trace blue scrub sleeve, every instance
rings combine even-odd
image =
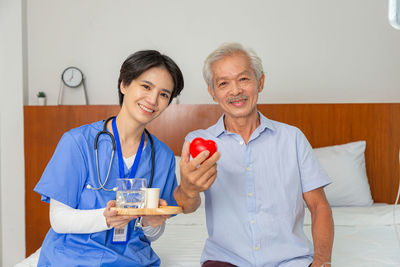
[[[76,208],[80,200],[80,198],[85,181],[87,172],[86,162],[82,152],[79,148],[77,142],[71,134],[67,131],[62,137],[40,180],[34,189],[34,191],[42,195],[42,201],[49,202],[51,198],[63,203],[73,208]]]
[[[322,167],[315,155],[313,149],[304,135],[300,130],[297,130],[296,136],[297,154],[298,161],[300,172],[303,193],[313,190],[320,187],[323,187],[331,183],[330,178]]]
[[[160,195],[162,199],[166,200],[169,206],[177,206],[177,203],[173,195],[174,191],[177,186],[177,181],[175,171],[175,158],[176,157],[172,156],[172,162],[171,162],[166,181],[163,191]]]

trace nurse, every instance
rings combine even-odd
[[[151,243],[162,234],[167,216],[143,216],[138,228],[136,222],[138,218],[134,216],[118,216],[110,208],[115,206],[116,193],[112,190],[116,185],[116,179],[122,176],[127,177],[131,175],[135,177],[146,178],[149,185],[152,166],[152,145],[144,131],[146,125],[161,114],[168,106],[174,97],[179,95],[184,85],[182,73],[174,61],[154,50],[138,51],[127,58],[121,67],[118,83],[120,110],[116,118],[109,121],[104,127],[116,138],[117,148],[121,153],[113,158],[108,180],[106,180],[112,152],[112,140],[107,134],[101,134],[98,140],[98,155],[100,182],[105,184],[103,188],[95,190],[100,187],[96,168],[96,154],[94,148],[95,138],[98,132],[103,130],[104,121],[100,121],[68,131],[62,137],[40,180],[34,190],[41,195],[43,201],[50,203],[50,215],[51,227],[42,245],[38,266],[160,266],[160,260],[151,247]],[[175,159],[172,151],[154,136],[152,136],[154,149],[154,179],[151,187],[160,188],[160,205],[177,205],[172,193],[177,186],[175,174]],[[144,135],[143,146],[139,146]],[[138,162],[135,168],[134,160]]]

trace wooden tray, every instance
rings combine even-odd
[[[182,208],[178,206],[161,206],[158,208],[116,208],[114,207],[110,209],[112,210],[116,210],[118,211],[118,215],[167,215],[178,214],[182,212]]]

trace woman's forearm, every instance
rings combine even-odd
[[[88,210],[81,210],[72,208],[54,199],[50,199],[50,222],[52,227],[55,232],[64,234],[68,233],[75,234],[88,234],[108,230],[112,228],[107,226],[105,218],[103,214],[105,208]],[[143,231],[147,239],[151,242],[159,238],[164,231],[165,226],[164,224],[157,227],[150,227],[152,226],[143,227]]]

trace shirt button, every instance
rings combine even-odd
[[[247,171],[251,171],[251,167],[249,166],[247,167],[246,168]]]
[[[253,220],[251,220],[251,224],[254,224],[256,222]]]
[[[249,198],[250,197],[253,195],[250,191],[248,194]]]
[[[256,250],[254,251],[256,251],[260,250],[259,249],[258,245],[257,247],[256,245],[254,249]]]
[[[242,145],[245,143],[242,141],[240,141],[239,144]]]

